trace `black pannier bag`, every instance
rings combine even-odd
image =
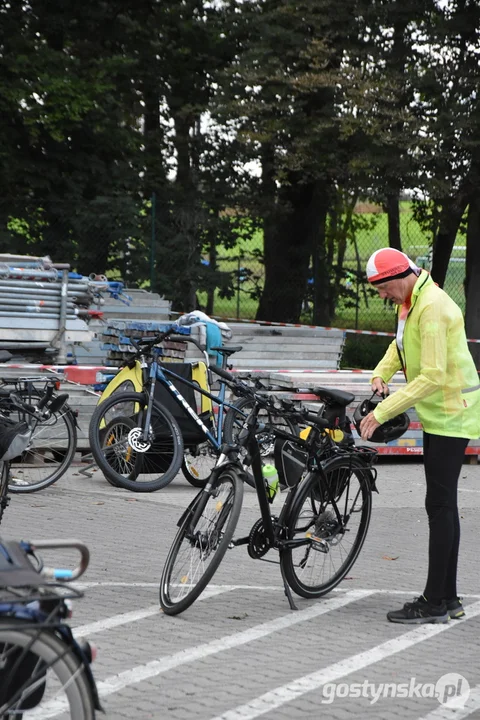
[[[274,463],[279,476],[279,482],[282,489],[289,487],[294,487],[300,480],[307,467],[308,453],[288,440],[277,438],[274,445]]]
[[[201,442],[205,442],[205,436],[201,430],[195,423],[184,408],[175,401],[171,394],[158,380],[155,386],[155,400],[170,411],[178,422],[186,446],[196,445]],[[175,386],[194,411],[197,412],[197,406],[194,389],[182,382],[168,376],[168,378]],[[168,363],[168,369],[185,379],[192,382],[192,365],[189,363]],[[205,426],[211,431],[211,424],[209,413],[198,414]]]
[[[186,410],[175,401],[171,394],[158,380],[155,386],[155,400],[170,411],[177,421],[183,436],[185,447],[194,447],[206,439],[203,433],[188,414]],[[173,442],[172,451],[168,451],[168,444],[162,455],[149,450],[145,455],[147,461],[145,465],[149,473],[160,472],[165,472],[170,465],[173,452]],[[169,376],[169,378],[195,412],[197,408],[194,389],[179,381]],[[186,380],[192,381],[192,365],[188,363],[169,363],[168,368]],[[207,412],[198,415],[205,425],[210,431],[211,427],[210,414]],[[157,438],[162,438],[162,429],[156,428],[153,416],[153,430]],[[169,437],[163,439],[168,442]]]
[[[0,461],[10,461],[19,456],[28,448],[32,432],[25,421],[16,422],[5,417],[0,417]]]

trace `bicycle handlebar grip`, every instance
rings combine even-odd
[[[80,554],[80,563],[71,573],[70,577],[63,577],[62,579],[66,581],[75,580],[85,573],[89,563],[90,555],[88,547],[81,541],[73,539],[64,540],[58,539],[48,540],[30,541],[30,545],[33,551],[45,549],[62,549],[75,548]],[[66,570],[62,572],[66,574]]]

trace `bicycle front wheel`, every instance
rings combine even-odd
[[[57,481],[66,471],[72,462],[76,451],[77,441],[77,433],[75,420],[69,407],[65,406],[57,412],[52,413],[49,418],[39,420],[35,427],[28,447],[22,454],[11,462],[10,467],[9,489],[11,493],[32,493],[48,487]],[[37,391],[22,391],[17,393],[25,403],[35,405],[41,396]],[[31,425],[32,417],[18,409],[14,409],[9,415],[11,419],[17,421],[24,420]]]
[[[307,598],[317,598],[329,592],[338,585],[352,567],[363,545],[370,521],[372,502],[371,484],[373,480],[370,469],[356,459],[347,456],[331,458],[323,466],[325,477],[320,473],[311,473],[298,488],[298,495],[286,520],[288,540],[298,541],[298,546],[281,552],[281,561],[288,584],[298,595]]]
[[[214,480],[212,489],[208,492],[201,491],[183,518],[166,560],[160,583],[160,605],[166,614],[174,615],[184,611],[195,601],[210,581],[227,551],[238,521],[243,499],[243,483],[234,468],[228,468]]]
[[[0,718],[22,718],[27,720],[30,715],[37,717],[60,717],[75,720],[95,720],[95,710],[91,687],[82,664],[68,645],[52,632],[24,626],[23,620],[0,619]]]
[[[91,418],[89,429],[89,437],[92,454],[100,469],[111,484],[136,492],[149,492],[161,489],[170,483],[180,470],[183,456],[183,440],[179,426],[172,414],[154,400],[146,441],[144,437],[144,429],[148,399],[144,393],[126,392],[118,392],[113,394],[97,406]]]

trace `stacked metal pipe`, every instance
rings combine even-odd
[[[116,297],[122,296],[124,286],[120,283],[110,283],[105,277],[93,274],[88,277],[69,272],[69,265],[53,263],[49,257],[40,257],[0,254],[0,348],[15,350],[34,347],[38,349],[51,348],[52,352],[68,343],[85,341],[93,337],[88,328],[88,322],[92,316],[96,317],[103,302],[103,294],[107,293]],[[98,306],[94,311],[90,306]]]

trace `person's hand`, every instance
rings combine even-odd
[[[362,440],[369,440],[375,430],[379,427],[381,423],[376,420],[372,410],[365,418],[363,418],[360,424],[360,432]]]
[[[373,378],[371,388],[372,386],[372,391],[376,393],[385,397],[389,394],[388,384],[384,382],[381,377],[378,376]]]

